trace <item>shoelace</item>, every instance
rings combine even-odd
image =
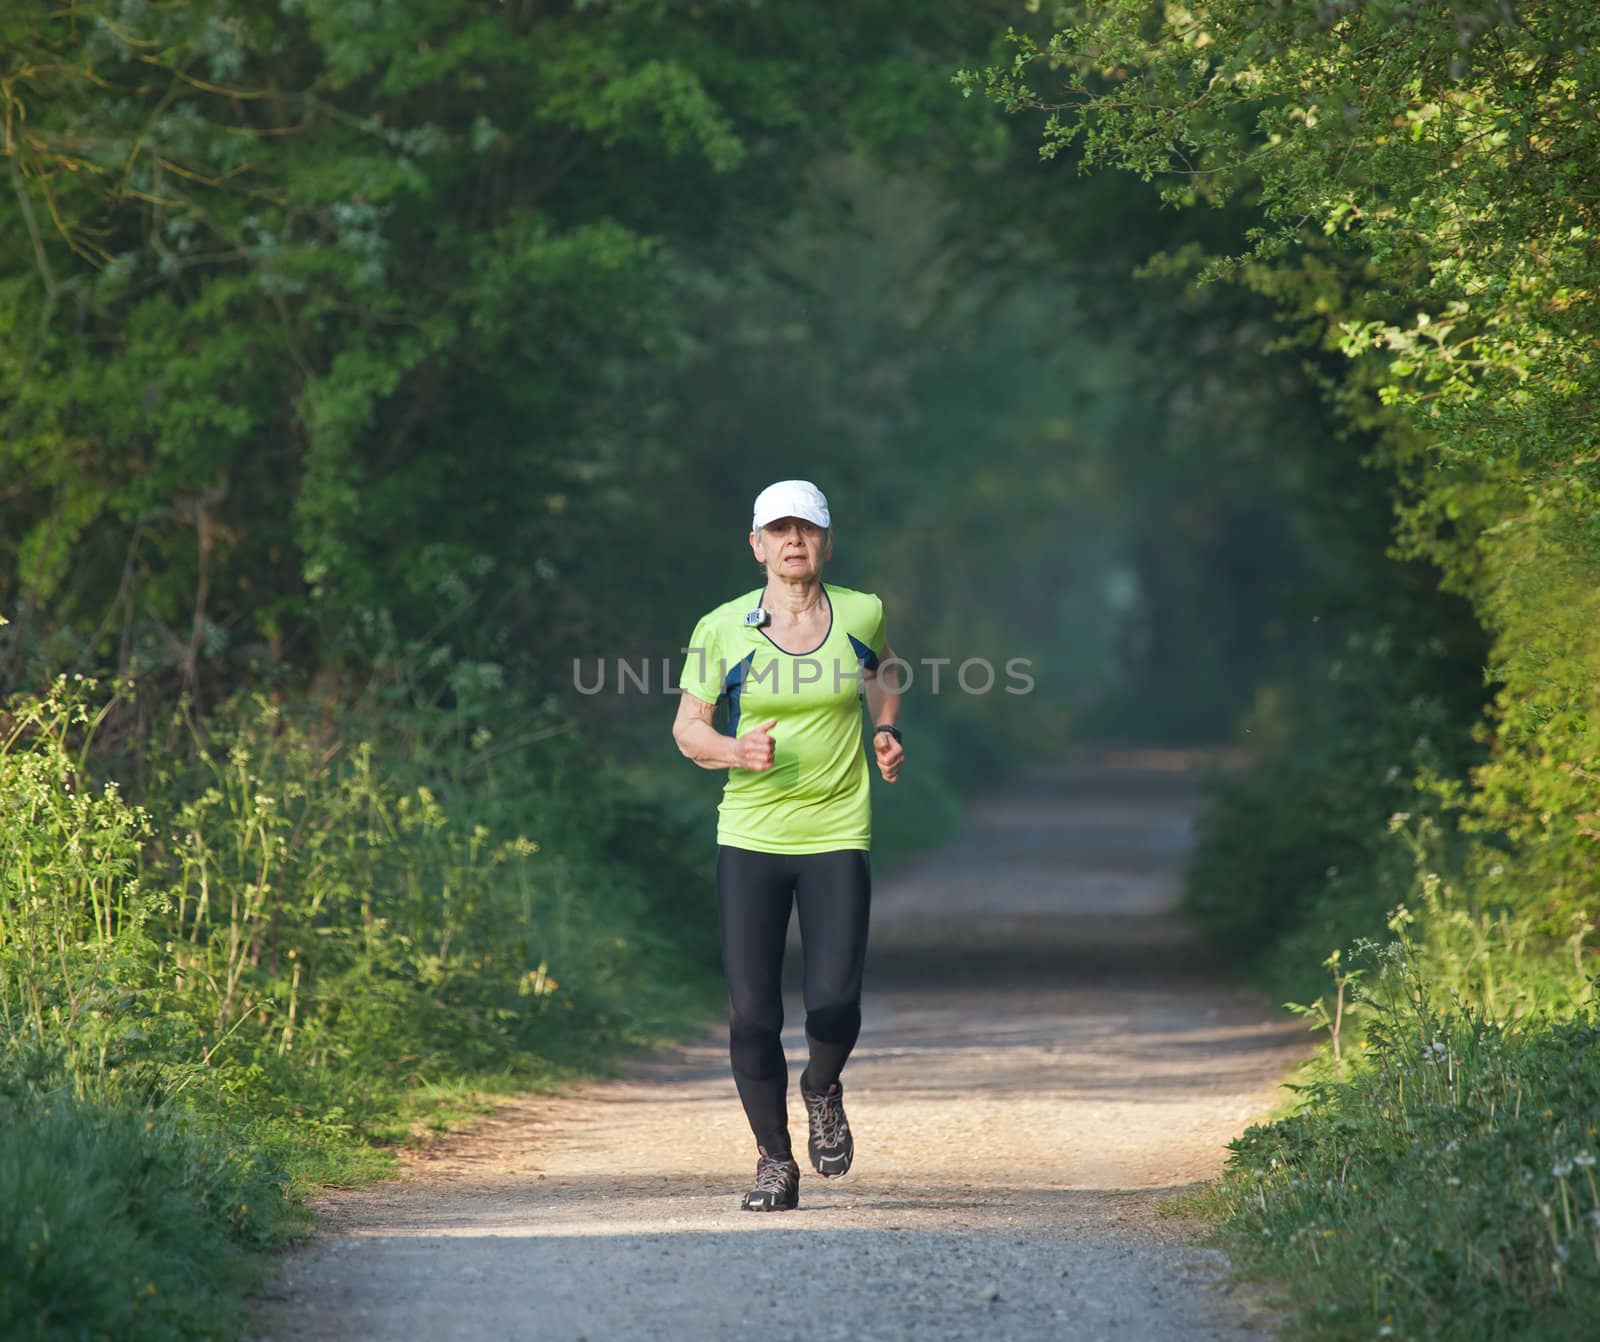
[[[817,1096],[805,1095],[804,1098],[811,1124],[822,1146],[831,1148],[841,1144],[848,1129],[842,1106],[842,1095],[837,1092]]]
[[[761,1156],[758,1161],[754,1190],[779,1194],[787,1192],[793,1178],[792,1161],[784,1158]]]

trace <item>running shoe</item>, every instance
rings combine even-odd
[[[810,1132],[808,1146],[811,1163],[818,1174],[826,1178],[841,1177],[849,1171],[853,1158],[853,1140],[842,1102],[842,1085],[836,1081],[825,1094],[812,1094],[801,1086],[801,1095],[808,1114]]]
[[[795,1209],[798,1205],[799,1168],[791,1156],[776,1157],[767,1155],[764,1149],[758,1147],[759,1154],[754,1187],[743,1196],[742,1209],[748,1211],[779,1211]]]

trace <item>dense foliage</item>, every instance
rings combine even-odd
[[[0,815],[12,840],[0,853],[0,1058],[10,1116],[0,1136],[0,1188],[18,1215],[0,1246],[10,1293],[0,1301],[5,1332],[122,1328],[114,1320],[154,1318],[149,1336],[170,1336],[187,1308],[202,1322],[227,1290],[185,1255],[226,1257],[226,1243],[260,1244],[296,1225],[281,1203],[289,1180],[350,1178],[371,1167],[360,1147],[454,1102],[460,1085],[539,1085],[699,1019],[714,999],[701,865],[683,826],[572,751],[540,750],[462,730],[462,715],[388,704],[370,744],[359,741],[360,719],[303,720],[254,698],[201,724],[181,707],[147,745],[153,773],[137,806],[104,774],[117,749],[92,747],[120,701],[93,684],[60,680],[45,697],[13,700],[0,750]],[[122,1249],[73,1237],[79,1224],[127,1238],[140,1281],[126,1276]],[[105,1151],[90,1162],[67,1159],[77,1144]]]
[[[1296,639],[1270,624],[1277,592],[1248,562],[1286,582],[1306,565],[1291,506],[1298,469],[1271,450],[1287,424],[1312,447],[1324,433],[1290,363],[1260,367],[1264,304],[1188,302],[1173,283],[1130,305],[1124,269],[1171,232],[1131,188],[1027,226],[1004,201],[1044,198],[1001,127],[949,97],[949,66],[993,39],[983,6],[758,6],[727,0],[678,11],[651,5],[183,5],[9,5],[0,34],[8,190],[0,196],[0,332],[12,356],[0,376],[0,598],[13,622],[0,652],[11,683],[105,669],[190,693],[203,708],[244,678],[353,674],[420,642],[557,694],[569,712],[615,721],[633,707],[571,694],[573,656],[671,657],[709,597],[746,578],[738,535],[749,497],[776,473],[811,474],[841,494],[838,578],[892,592],[900,641],[909,651],[1051,658],[1036,706],[1058,727],[1120,687],[1173,708],[1148,731],[1216,735],[1264,665],[1293,659]],[[725,545],[670,540],[674,563],[644,562],[667,518],[718,518]],[[1196,587],[1192,575],[1221,568],[1238,582]],[[960,544],[907,545],[921,527]],[[1038,714],[1009,741],[1039,741]],[[1108,721],[1140,721],[1126,702]]]
[[[1547,1027],[1527,1028],[1429,998],[1430,979],[1401,943],[1396,941],[1377,967],[1367,1066],[1348,1078],[1326,1077],[1308,1084],[1304,1113],[1252,1129],[1235,1144],[1234,1175],[1209,1196],[1237,1261],[1291,1281],[1303,1308],[1300,1333],[1312,1337],[1584,1338],[1591,1335],[1600,1296],[1600,1188],[1595,1177],[1600,1074],[1593,1062],[1600,1027],[1590,1009]]]
[[[172,6],[108,0],[95,4],[8,4],[0,29],[5,146],[11,191],[0,217],[5,340],[14,352],[0,383],[9,492],[0,596],[23,612],[9,665],[36,640],[51,654],[167,672],[198,692],[206,668],[225,680],[256,659],[368,658],[383,636],[419,637],[450,621],[456,643],[480,657],[618,631],[602,602],[571,600],[572,573],[609,529],[640,519],[674,452],[658,423],[672,406],[666,388],[702,340],[691,299],[726,276],[723,258],[780,220],[802,181],[795,169],[848,129],[889,135],[886,85],[916,103],[914,34],[870,4],[824,19],[820,10],[712,2],[682,16],[655,5],[301,4],[242,6],[227,0]]]
[[[1248,195],[1264,215],[1241,256],[1210,259],[1202,274],[1236,273],[1279,296],[1287,311],[1353,358],[1339,394],[1354,418],[1379,432],[1373,456],[1398,482],[1401,546],[1436,563],[1446,587],[1468,599],[1492,637],[1488,671],[1496,687],[1492,748],[1467,795],[1472,825],[1518,843],[1515,884],[1544,905],[1556,930],[1593,886],[1594,640],[1600,536],[1596,531],[1594,231],[1600,223],[1584,170],[1595,143],[1593,18],[1581,3],[1495,7],[1468,3],[1427,7],[1375,4],[1344,9],[1220,4],[1172,11],[1152,26],[1146,6],[1111,4],[1063,12],[1064,26],[1042,46],[1020,37],[1015,67],[991,70],[988,89],[1010,107],[1052,105],[1045,151],[1077,147],[1086,165],[1115,164],[1163,180],[1171,201]],[[1033,64],[1048,65],[1062,90],[1032,91]]]
[[[1299,987],[1324,955],[1335,983],[1307,1012],[1318,1023],[1368,1026],[1371,1055],[1347,1076],[1352,1029],[1340,1064],[1295,1120],[1242,1142],[1227,1209],[1236,1235],[1270,1238],[1269,1270],[1289,1270],[1308,1328],[1334,1336],[1579,1335],[1595,1272],[1581,1176],[1594,1133],[1580,1126],[1595,1080],[1587,1019],[1596,879],[1600,555],[1596,270],[1597,17],[1583,4],[1146,4],[1053,5],[1040,31],[1014,34],[1011,60],[959,80],[1010,109],[1044,111],[1043,152],[1138,173],[1174,204],[1248,202],[1259,218],[1233,246],[1166,258],[1200,280],[1230,277],[1278,302],[1296,346],[1345,356],[1326,386],[1392,497],[1396,553],[1429,564],[1485,631],[1481,656],[1471,628],[1423,593],[1398,623],[1380,608],[1312,693],[1257,704],[1268,745],[1259,775],[1227,790],[1210,821],[1190,897],[1199,918],[1240,945],[1271,983]],[[1365,990],[1402,972],[1371,948],[1415,917],[1419,931],[1404,937],[1409,1006]],[[1447,1149],[1467,1163],[1450,1181],[1477,1189],[1441,1199],[1434,1174]],[[1433,1062],[1448,1062],[1449,1094],[1426,1083]],[[1486,707],[1478,714],[1467,675],[1480,665]],[[1365,967],[1352,969],[1351,942],[1369,947]]]
[[[1174,282],[1131,309],[1120,296],[1133,245],[1134,187],[1067,226],[1016,228],[993,184],[1029,191],[1032,172],[998,121],[974,121],[947,90],[948,68],[993,38],[983,6],[619,4],[21,2],[0,22],[0,675],[12,697],[1,719],[0,1008],[4,1013],[0,1202],[27,1209],[0,1241],[4,1331],[68,1336],[236,1333],[229,1295],[252,1249],[293,1229],[284,1188],[369,1174],[372,1149],[478,1090],[601,1067],[618,1051],[698,1018],[713,996],[706,875],[712,780],[670,757],[660,673],[701,611],[750,580],[740,541],[748,499],[774,475],[813,475],[835,496],[836,578],[886,593],[896,647],[908,655],[1036,659],[1038,693],[1026,698],[919,695],[914,769],[878,806],[879,857],[891,860],[955,824],[955,793],[1095,719],[1107,731],[1211,736],[1300,645],[1272,616],[1279,581],[1316,567],[1288,505],[1304,482],[1272,449],[1285,418],[1319,442],[1319,415],[1291,363],[1260,369],[1264,303],[1185,299]],[[576,658],[649,667],[651,693],[577,694]],[[1215,554],[1243,576],[1256,553],[1274,578],[1197,586]],[[1220,476],[1205,464],[1222,441],[1239,469]],[[1210,351],[1205,365],[1151,355],[1190,346]]]
[[[284,1161],[262,1151],[249,1151],[237,1134],[168,1109],[83,1097],[58,1085],[40,1085],[8,1068],[0,1100],[0,1186],[9,1210],[0,1227],[0,1322],[9,1337],[113,1337],[146,1340],[216,1335],[222,1328],[236,1333],[245,1324],[237,1293],[257,1277],[251,1252],[275,1243],[301,1223],[283,1199]]]
[[[1214,741],[1238,723],[1266,763],[1214,815],[1193,902],[1215,931],[1309,969],[1413,887],[1420,850],[1498,880],[1522,947],[1565,938],[1592,856],[1581,848],[1593,584],[1584,559],[1592,449],[1560,426],[1586,396],[1583,191],[1562,188],[1594,128],[1581,118],[1586,52],[1531,60],[1492,13],[1227,5],[1202,13],[1111,3],[993,73],[988,87],[1013,109],[1032,104],[1030,60],[1074,81],[1039,167],[1036,129],[963,106],[949,71],[995,50],[1001,4],[641,3],[16,0],[0,24],[0,677],[15,696],[0,719],[0,1009],[6,1013],[0,1203],[36,1197],[35,1150],[64,1153],[38,1224],[102,1224],[129,1247],[69,1256],[25,1226],[0,1244],[22,1285],[0,1305],[17,1330],[228,1331],[225,1283],[244,1249],[285,1232],[284,1182],[360,1175],[371,1145],[473,1088],[564,1075],[694,1018],[710,994],[705,868],[714,784],[671,754],[663,673],[699,613],[752,581],[741,539],[749,498],[775,476],[812,476],[835,500],[837,580],[885,593],[898,652],[948,661],[942,694],[925,674],[908,712],[915,768],[876,801],[882,858],[948,833],[958,790],[1084,736]],[[954,665],[1031,659],[1032,695],[952,693]],[[1181,170],[1173,197],[1223,208],[1173,213],[1135,179],[1065,173],[1067,162]],[[647,668],[647,692],[578,693],[574,661]],[[61,1282],[126,1256],[171,1267],[64,1296]],[[64,1154],[98,1142],[150,1173],[148,1188]],[[1207,256],[1245,285],[1192,285]],[[1501,697],[1475,737],[1489,659]],[[1246,257],[1216,261],[1251,223],[1262,227]]]

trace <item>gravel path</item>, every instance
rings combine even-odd
[[[1188,758],[1172,752],[1119,752],[1034,775],[973,807],[962,838],[877,886],[864,1034],[844,1078],[858,1158],[848,1179],[824,1183],[803,1165],[804,1114],[791,1090],[791,1124],[803,1155],[800,1210],[753,1216],[736,1205],[755,1163],[719,1036],[630,1068],[625,1078],[508,1105],[467,1135],[410,1161],[402,1180],[324,1200],[322,1233],[285,1264],[277,1299],[262,1308],[267,1335],[279,1339],[763,1339],[1239,1339],[1265,1336],[1217,1279],[1226,1263],[1193,1245],[1194,1225],[1156,1213],[1156,1202],[1220,1170],[1224,1143],[1272,1105],[1276,1081],[1305,1050],[1304,1033],[1219,977],[1170,915],[1199,803]],[[795,1076],[804,1056],[797,999],[785,1035]]]

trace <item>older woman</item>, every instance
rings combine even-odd
[[[842,1102],[841,1072],[859,1034],[861,989],[870,904],[870,799],[860,702],[864,695],[874,724],[871,742],[880,774],[894,783],[904,755],[896,722],[899,701],[878,671],[890,659],[882,603],[873,595],[822,582],[822,566],[831,555],[831,518],[826,499],[811,482],[791,480],[771,484],[755,500],[749,544],[765,582],[704,615],[689,642],[673,734],[683,754],[704,768],[728,771],[718,823],[717,879],[722,955],[729,988],[731,1061],[737,1088],[759,1150],[755,1182],[741,1203],[747,1211],[787,1210],[798,1206],[799,1169],[792,1156],[787,1121],[787,1066],[780,1038],[783,1016],[781,972],[791,908],[797,907],[804,955],[803,997],[809,1058],[799,1084],[809,1121],[809,1157],[821,1177],[844,1176],[853,1160],[853,1143]],[[726,733],[712,725],[717,704],[727,703]]]

